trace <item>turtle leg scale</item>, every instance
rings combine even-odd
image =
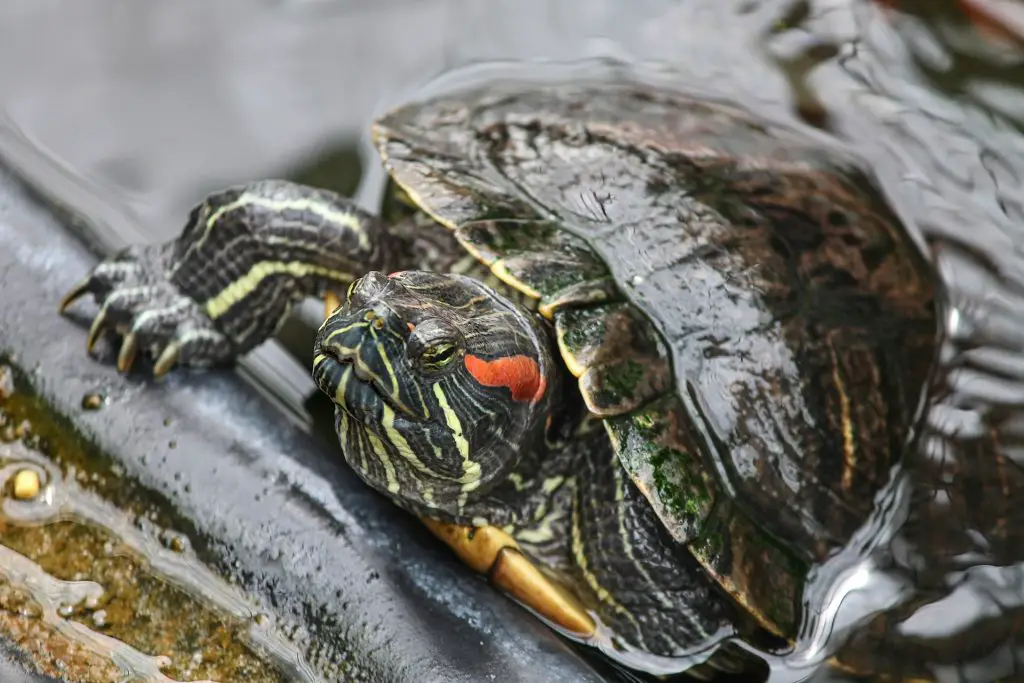
[[[262,181],[213,193],[193,209],[180,236],[166,244],[134,245],[99,263],[60,303],[61,313],[81,297],[92,294],[99,306],[86,343],[90,352],[101,337],[121,336],[118,369],[127,372],[141,351],[155,359],[154,374],[160,376],[175,366],[204,366],[226,364],[259,345],[275,333],[299,299],[345,290],[351,281],[369,271],[405,267],[403,239],[390,234],[382,223],[334,193],[283,181]]]

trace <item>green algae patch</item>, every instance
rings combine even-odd
[[[621,463],[641,491],[651,502],[656,512],[675,539],[684,545],[701,536],[717,497],[713,480],[707,472],[699,455],[686,440],[682,407],[677,397],[669,395],[629,414],[606,420],[606,426]]]

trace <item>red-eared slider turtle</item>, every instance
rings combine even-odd
[[[345,459],[368,484],[423,519],[471,565],[555,623],[642,669],[667,670],[665,657],[683,657],[679,669],[705,659],[731,637],[795,636],[803,577],[809,567],[843,544],[869,513],[874,495],[904,446],[933,356],[936,325],[931,270],[860,163],[814,134],[764,121],[734,106],[622,79],[605,83],[494,84],[441,95],[395,110],[374,123],[373,136],[393,183],[382,221],[333,193],[280,181],[259,182],[214,193],[194,208],[180,237],[165,245],[133,247],[100,264],[64,302],[91,292],[102,306],[89,334],[89,346],[105,333],[124,335],[117,365],[125,371],[141,349],[156,358],[155,371],[230,361],[271,337],[296,301],[305,296],[346,293],[316,335],[314,380],[336,405],[336,427]],[[724,654],[710,660],[725,666],[737,661]]]

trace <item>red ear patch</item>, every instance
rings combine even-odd
[[[521,402],[528,401],[534,404],[542,398],[546,390],[546,382],[536,361],[525,355],[506,356],[489,361],[473,355],[467,354],[464,359],[465,367],[478,383],[485,386],[494,387],[504,386],[511,390],[513,400]]]

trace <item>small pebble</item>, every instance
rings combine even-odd
[[[31,469],[22,469],[15,474],[13,485],[14,497],[19,500],[29,500],[33,499],[39,494],[40,486],[40,480],[37,472]]]
[[[96,610],[92,615],[92,620],[95,627],[100,628],[104,627],[106,624],[106,614],[105,610]]]
[[[81,405],[84,410],[97,410],[102,407],[104,400],[103,396],[98,393],[90,393],[83,396]]]
[[[8,365],[0,365],[0,400],[6,399],[12,396],[15,392],[13,373]]]

